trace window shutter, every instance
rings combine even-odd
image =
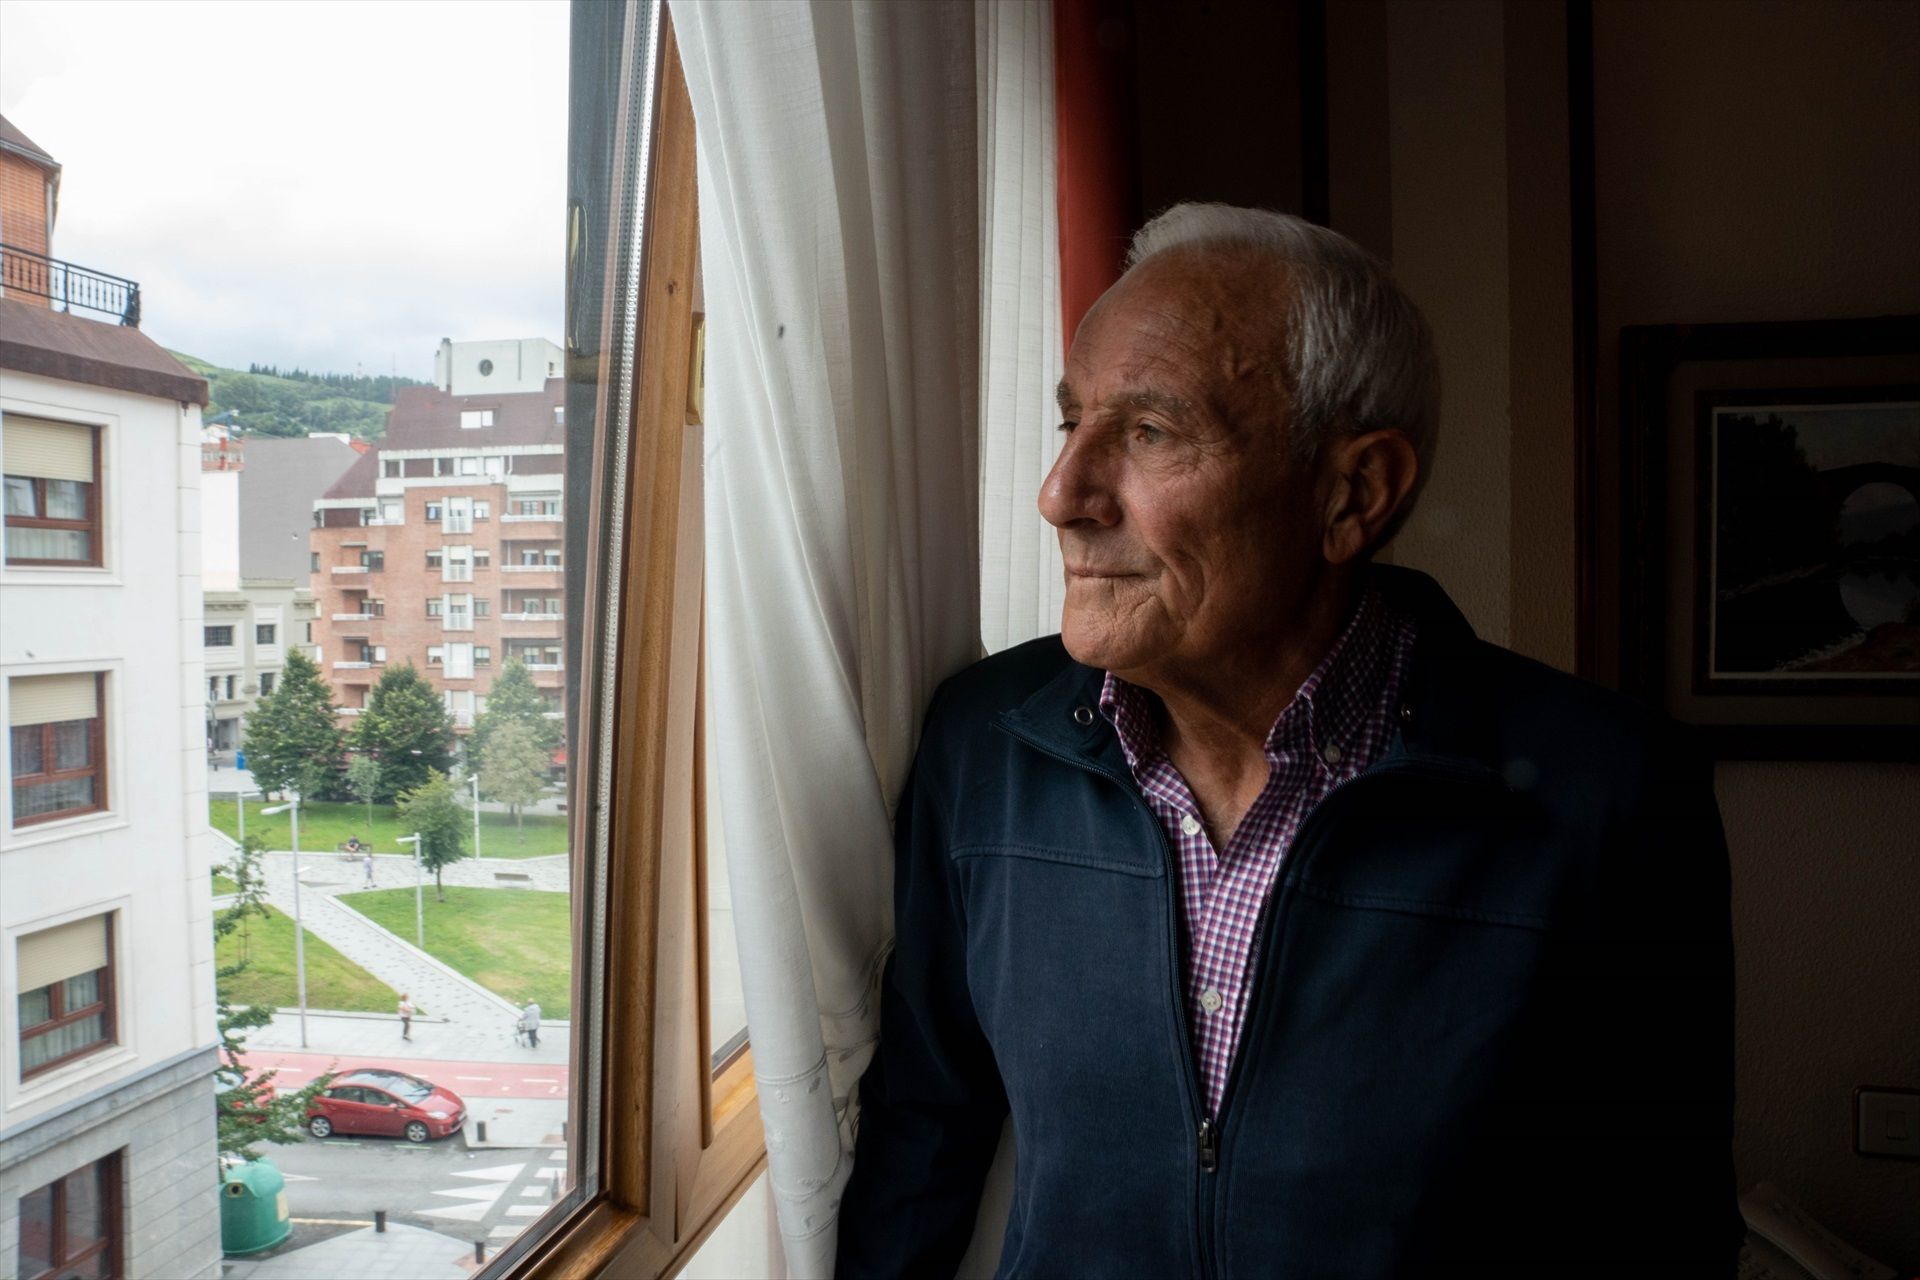
[[[55,480],[94,482],[94,428],[19,416],[8,414],[4,421],[4,474]]]
[[[99,915],[21,937],[18,941],[18,990],[26,992],[105,967],[108,962],[107,915]]]
[[[9,725],[25,726],[95,718],[99,714],[97,676],[93,673],[84,672],[49,676],[15,677],[9,681]]]

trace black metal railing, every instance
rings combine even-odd
[[[102,273],[12,245],[0,244],[0,288],[9,294],[20,293],[47,299],[55,310],[85,310],[109,316],[120,324],[137,328],[140,322],[140,285],[135,281]]]

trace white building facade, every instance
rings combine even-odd
[[[0,797],[0,1275],[218,1276],[220,1254],[212,1073],[216,1047],[207,814],[199,529],[202,381],[134,328],[85,319],[0,297],[0,449],[6,473],[5,565],[0,566],[0,713],[7,717],[9,789]]]

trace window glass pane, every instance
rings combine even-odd
[[[107,1230],[104,1178],[107,1169],[103,1162],[91,1165],[65,1179],[65,1220],[66,1224],[65,1253],[69,1259],[85,1253],[104,1243]]]
[[[102,979],[105,971],[96,970],[85,974],[66,979],[62,995],[64,1010],[70,1013],[100,1002],[102,995]]]
[[[50,1184],[21,1197],[19,1201],[19,1266],[17,1274],[24,1277],[37,1276],[53,1267],[54,1187]]]
[[[9,559],[90,562],[92,558],[92,535],[86,531],[24,527],[8,524],[5,531],[5,554]]]
[[[62,771],[87,767],[92,762],[93,720],[78,720],[62,722],[53,726],[55,749],[54,769]]]
[[[47,494],[47,516],[51,518],[77,520],[85,520],[88,516],[88,495],[91,485],[82,482],[62,480],[50,480],[46,482]]]
[[[12,775],[16,777],[46,772],[43,745],[43,726],[39,725],[11,726],[10,733],[10,766]]]
[[[45,986],[21,993],[18,999],[20,1027],[24,1030],[49,1020],[53,1015],[53,987]]]
[[[103,1043],[105,1039],[105,1022],[103,1014],[95,1014],[74,1022],[60,1025],[48,1031],[30,1036],[23,1036],[21,1047],[22,1071],[30,1071],[90,1047]]]
[[[95,804],[95,778],[88,776],[43,783],[15,784],[13,788],[13,811],[16,820],[73,810],[91,809]]]
[[[34,481],[27,477],[6,476],[4,480],[5,490],[5,514],[9,516],[33,516],[37,514]]]

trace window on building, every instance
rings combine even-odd
[[[402,459],[388,458],[381,458],[381,473],[384,478],[400,478],[403,474],[404,463]]]
[[[471,595],[449,595],[446,599],[446,609],[443,621],[443,629],[455,631],[462,630],[470,630],[472,626],[471,607]]]
[[[220,695],[220,684],[219,677],[215,676],[207,678],[208,689],[207,694],[209,701],[217,701]]]
[[[256,624],[256,633],[255,642],[259,645],[271,646],[277,644],[277,624]]]
[[[458,459],[458,475],[463,476],[476,476],[481,474],[481,461],[480,457],[467,456]]]
[[[380,518],[383,524],[396,525],[403,522],[404,504],[398,500],[383,500],[380,505]]]
[[[483,469],[486,476],[495,479],[503,479],[507,471],[507,459],[503,456],[492,455],[483,457]]]
[[[472,678],[474,671],[474,661],[473,646],[469,643],[454,643],[446,646],[446,660],[445,675],[450,679],[459,679]]]
[[[99,457],[99,432],[97,428],[7,414],[4,433],[4,551],[7,564],[91,566],[101,564]]]
[[[425,519],[429,522],[440,522],[443,517],[443,504],[439,502],[430,502],[425,505]]]
[[[382,571],[384,567],[384,552],[377,550],[362,550],[359,555],[360,564],[370,572]]]
[[[304,642],[310,645],[313,641],[313,629],[314,625],[313,621],[309,620],[304,623]]]
[[[103,696],[104,676],[91,672],[14,678],[9,681],[9,733],[13,823],[16,827],[95,811],[106,808]]]
[[[310,551],[309,556],[310,573],[319,573],[321,568],[320,561],[320,554],[316,551]]]
[[[432,667],[443,666],[445,650],[443,646],[429,646],[427,650],[427,666]]]
[[[472,518],[477,521],[487,521],[490,517],[490,502],[485,500],[474,500]],[[489,463],[497,460],[489,459]]]
[[[234,700],[236,696],[237,679],[235,675],[229,674],[224,677],[224,695],[226,700]]]
[[[489,598],[475,597],[473,601],[473,610],[475,618],[485,618],[491,616],[491,602]]]
[[[426,617],[431,618],[439,618],[444,615],[445,607],[444,597],[429,597],[426,601]]]
[[[474,551],[474,565],[476,569],[484,569],[490,567],[491,553],[489,549],[477,547]]]
[[[454,582],[471,581],[473,572],[472,549],[466,546],[449,546],[444,549],[443,581]]]
[[[474,429],[494,426],[494,411],[490,409],[464,410],[461,414],[461,425],[463,429]]]
[[[203,627],[203,647],[208,648],[232,647],[234,643],[234,628],[230,625],[208,625]]]
[[[475,666],[487,666],[491,664],[491,646],[474,646],[473,659]]]
[[[120,1155],[115,1152],[19,1198],[19,1262],[16,1274],[24,1280],[85,1280],[122,1274],[123,1231],[120,1201]]]
[[[271,672],[262,672],[259,677],[259,692],[262,697],[270,696],[274,691],[277,673]]]
[[[443,533],[470,533],[472,520],[472,502],[470,498],[462,497],[453,497],[446,500],[442,524]]]
[[[427,550],[425,554],[426,569],[436,570],[442,567],[443,553],[439,548]]]
[[[17,945],[21,1076],[27,1078],[114,1044],[116,1035],[111,947],[111,914],[102,914],[21,936]]]

